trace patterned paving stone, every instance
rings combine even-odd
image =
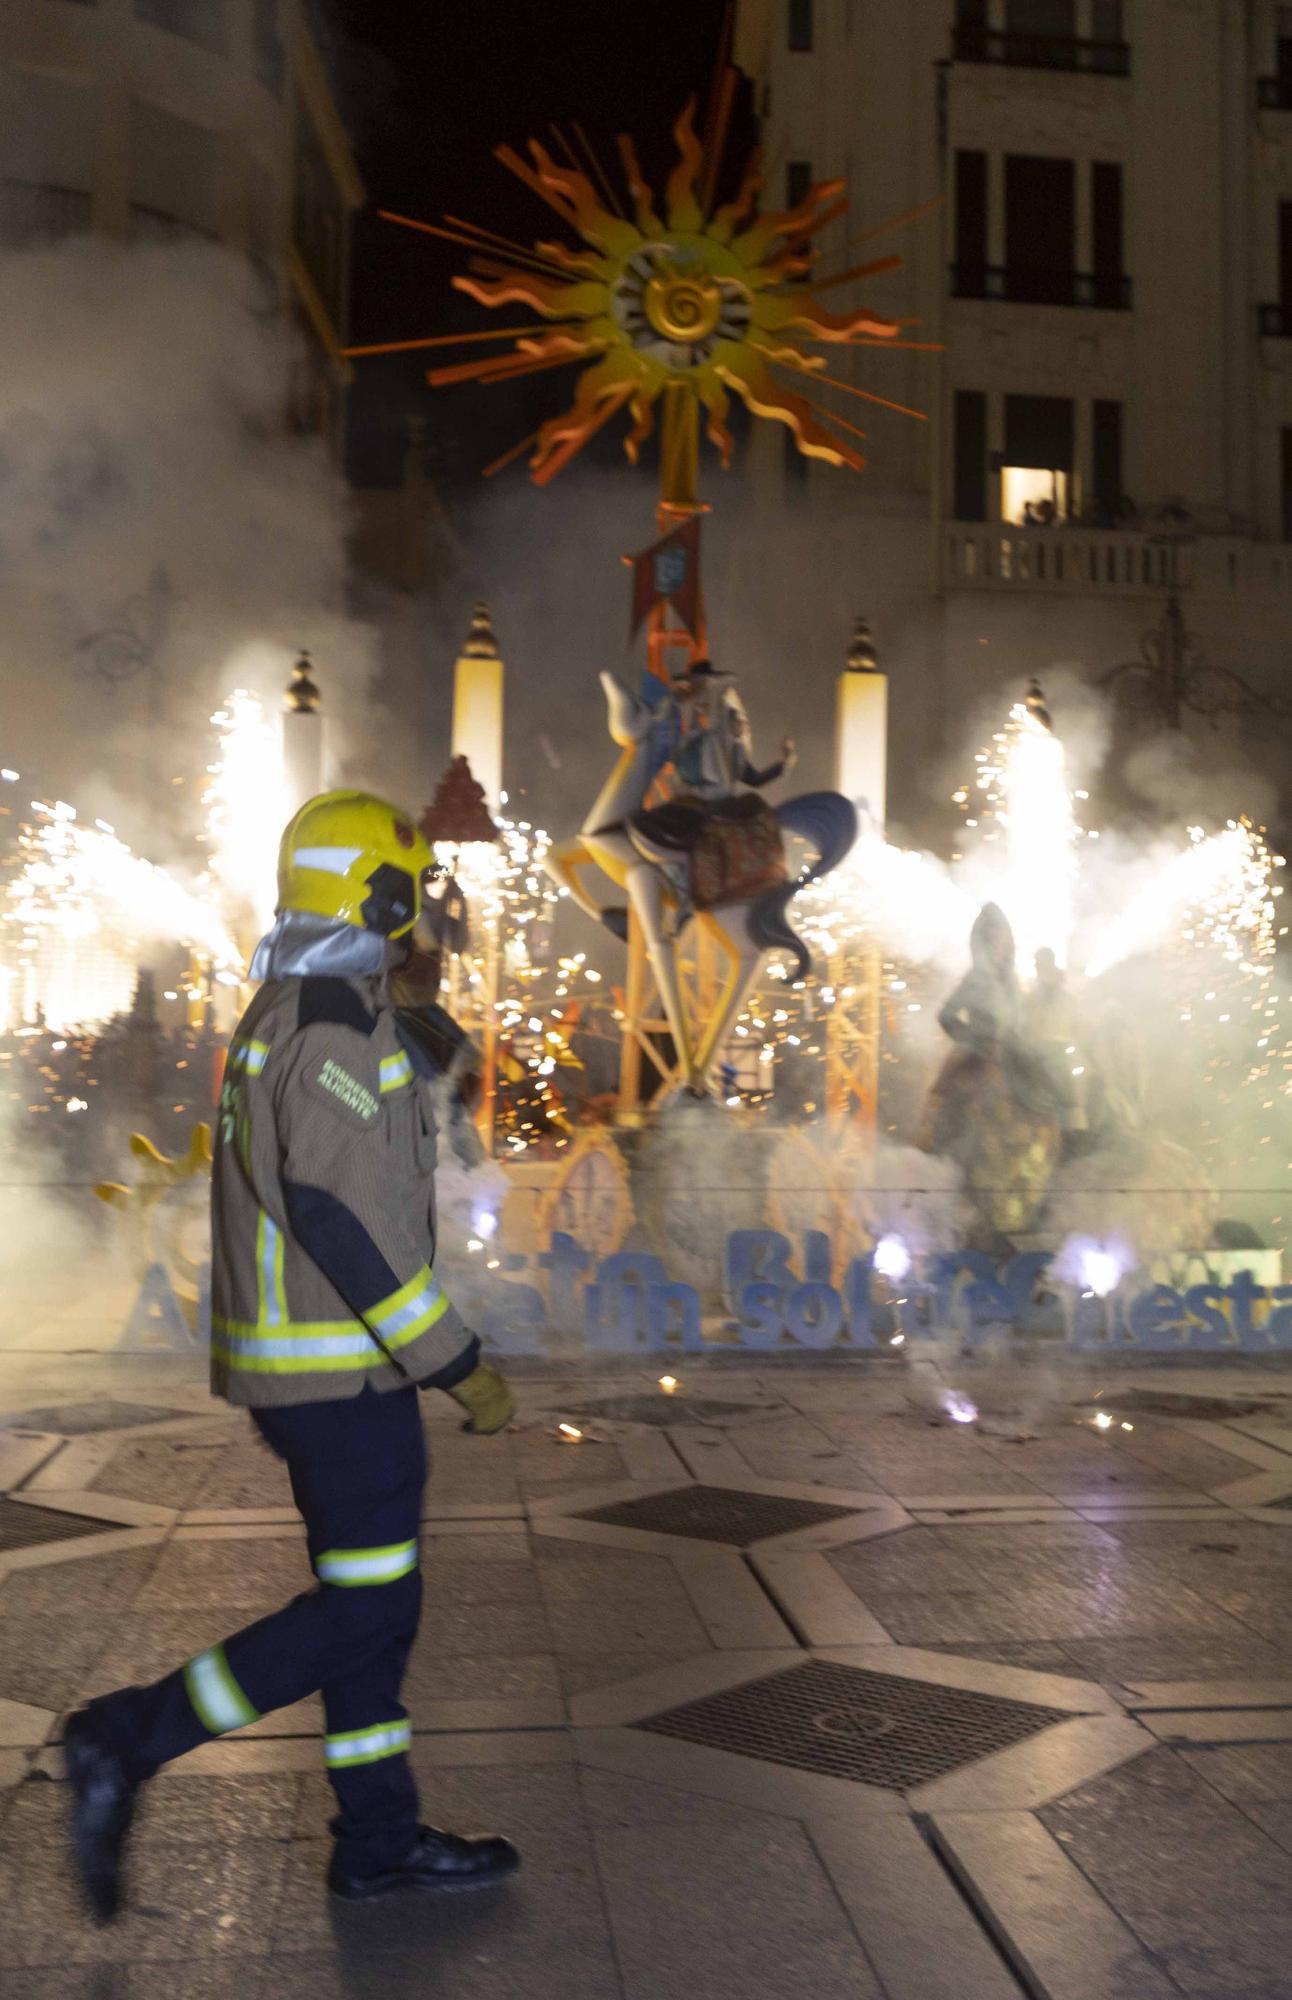
[[[0,1830],[0,1966],[29,1967],[253,1956],[267,1950],[289,1849],[281,1843],[258,1841],[221,1848],[202,1842],[169,1843],[163,1848],[141,1848],[134,1861],[130,1910],[107,1930],[95,1926],[83,1909],[62,1848],[42,1845],[27,1836],[29,1789],[24,1788]]]
[[[678,1424],[721,1425],[756,1416],[760,1405],[746,1402],[725,1401],[715,1397],[693,1396],[667,1396],[657,1391],[653,1394],[626,1394],[561,1405],[561,1414],[603,1421],[627,1422],[663,1428]]]
[[[551,1653],[517,1654],[460,1654],[436,1650],[436,1620],[431,1608],[410,1657],[405,1686],[405,1701],[415,1716],[421,1700],[502,1700],[561,1695],[561,1682],[555,1658]]]
[[[702,1635],[699,1646],[682,1646],[668,1652],[654,1651],[607,1652],[599,1650],[573,1654],[561,1649],[556,1655],[557,1669],[562,1691],[567,1698],[645,1676],[665,1667],[677,1665],[710,1648],[707,1635]]]
[[[244,1509],[288,1507],[292,1505],[289,1477],[285,1467],[249,1428],[245,1434],[226,1444],[208,1464],[206,1477],[191,1503],[196,1508]]]
[[[1140,1682],[1205,1679],[1282,1678],[1292,1675],[1292,1645],[1282,1650],[1235,1621],[1231,1633],[1166,1631],[1145,1637],[1127,1636],[1102,1639],[1089,1636],[1067,1638],[1062,1642],[1074,1672],[1097,1681],[1134,1689]]]
[[[150,1615],[155,1610],[219,1607],[240,1611],[253,1607],[270,1608],[311,1587],[313,1580],[303,1536],[284,1536],[207,1539],[185,1538],[168,1544],[136,1601],[138,1612]]]
[[[182,1510],[197,1507],[211,1473],[213,1460],[221,1455],[219,1446],[209,1443],[203,1444],[168,1438],[123,1442],[108,1466],[91,1481],[92,1490]]]
[[[1189,1580],[1158,1572],[1149,1558],[1126,1550],[1115,1534],[1080,1522],[918,1528],[830,1554],[835,1568],[901,1644],[1006,1643],[1088,1637],[1188,1632],[1240,1639],[1244,1622],[1237,1606],[1211,1587],[1210,1575],[1189,1574]],[[1184,1523],[1195,1540],[1201,1537],[1202,1524]]]
[[[1287,1896],[1287,1853],[1243,1812],[1220,1796],[1182,1758],[1163,1748],[1085,1787],[1039,1815],[1070,1855],[1191,2000],[1271,2000],[1286,1988],[1288,1963],[1292,1954],[1292,1907]]]
[[[810,1994],[813,2000],[883,2000],[880,1986],[802,1827],[782,1821],[717,1829],[705,1822],[689,1827],[656,1824],[598,1832],[596,1840],[620,1960],[632,2000],[675,2000],[690,1993],[708,2000],[783,2000],[786,1994]]]
[[[392,1925],[389,1905],[337,1907],[327,1896],[323,1884],[330,1844],[324,1840],[299,1840],[286,1850],[284,1891],[269,1941],[278,1954],[326,1954],[372,1979],[373,1971],[405,1958],[419,1962],[423,1993],[458,1994],[490,1993],[478,1972],[495,1968],[516,1982],[511,1988],[494,1986],[493,1991],[524,1994],[524,1977],[559,1968],[564,1987],[548,1982],[546,1995],[581,1994],[585,1977],[594,1992],[612,1968],[613,1959],[595,1858],[576,1803],[554,1826],[522,1828],[514,1815],[510,1822],[525,1839],[521,1874],[488,1893],[453,1897],[409,1897],[400,1901],[397,1929]],[[426,1795],[432,1815],[468,1828],[507,1828],[507,1811],[488,1786],[478,1785],[450,1811],[447,1792]]]
[[[175,1669],[190,1657],[223,1639],[258,1613],[219,1605],[172,1610],[152,1610],[146,1617],[130,1613],[120,1616],[100,1639],[99,1646],[84,1668],[67,1699],[87,1700],[129,1684],[148,1684]]]

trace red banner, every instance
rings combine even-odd
[[[700,520],[697,514],[631,560],[634,574],[630,642],[650,612],[662,603],[670,603],[685,629],[694,635],[700,618]]]

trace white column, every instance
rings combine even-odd
[[[503,788],[504,708],[504,665],[500,657],[486,605],[478,603],[464,649],[455,666],[452,735],[452,754],[467,756],[473,776],[481,786],[491,813],[497,813]]]
[[[863,808],[862,832],[883,837],[886,815],[888,707],[888,680],[878,665],[868,625],[859,619],[845,670],[837,682],[835,766],[837,790]]]
[[[283,770],[288,809],[292,814],[324,789],[324,721],[320,706],[321,696],[313,677],[310,654],[302,652],[293,669],[293,679],[286,692],[284,713],[282,718]]]

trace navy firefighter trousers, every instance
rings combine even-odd
[[[140,1781],[197,1745],[321,1690],[326,1718],[325,1759],[340,1811],[332,1822],[338,1864],[347,1874],[376,1874],[403,1859],[414,1843],[418,1822],[418,1795],[408,1760],[410,1726],[399,1694],[420,1614],[419,1525],[427,1465],[418,1394],[413,1386],[380,1394],[367,1387],[354,1398],[251,1411],[259,1431],[288,1468],[295,1500],[304,1520],[316,1588],[199,1655],[151,1687],[126,1689],[90,1704],[92,1725]]]

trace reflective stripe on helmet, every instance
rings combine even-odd
[[[397,1722],[376,1724],[364,1729],[327,1735],[325,1739],[325,1762],[330,1769],[344,1768],[371,1763],[407,1751],[411,1741],[411,1727],[407,1719]]]
[[[378,1585],[396,1581],[416,1569],[418,1560],[417,1541],[413,1540],[383,1547],[347,1550],[341,1549],[329,1550],[320,1555],[314,1565],[321,1582],[347,1587]]]
[[[228,1665],[223,1645],[216,1645],[188,1662],[183,1669],[186,1689],[195,1712],[211,1734],[218,1735],[257,1721],[260,1715],[240,1688]]]
[[[298,847],[291,856],[292,866],[313,869],[339,876],[344,876],[365,851],[361,847],[323,846]]]

